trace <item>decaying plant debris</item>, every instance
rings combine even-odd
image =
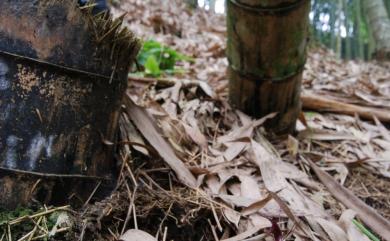
[[[125,19],[133,31],[146,38],[154,38],[194,58],[196,63],[184,63],[182,67],[189,71],[180,76],[160,78],[131,77],[130,85],[120,120],[120,144],[117,157],[121,169],[116,190],[104,200],[94,203],[93,192],[89,203],[76,217],[73,236],[82,240],[117,240],[129,229],[139,229],[147,232],[159,240],[288,240],[370,240],[361,227],[375,231],[375,235],[388,241],[389,222],[359,216],[362,210],[334,199],[334,189],[330,193],[323,183],[324,179],[315,175],[313,165],[330,174],[339,185],[345,186],[388,219],[390,206],[388,199],[390,182],[390,132],[385,126],[389,124],[376,117],[363,119],[358,116],[337,114],[335,110],[319,109],[302,113],[296,135],[283,139],[271,139],[261,126],[267,118],[272,118],[272,114],[260,120],[254,120],[242,113],[232,109],[226,100],[227,90],[225,48],[225,31],[223,17],[198,10],[192,13],[179,1],[171,1],[165,5],[156,0],[126,0],[119,3],[112,11],[118,15],[129,12]],[[304,90],[338,102],[378,109],[383,112],[390,110],[390,73],[387,68],[388,63],[341,62],[330,53],[322,49],[311,49],[304,77]],[[381,221],[382,230],[376,229]]]

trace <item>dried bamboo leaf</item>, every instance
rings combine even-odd
[[[130,229],[132,230],[129,230],[124,234],[120,237],[120,241],[156,241],[158,240],[149,234],[143,231],[134,229]]]
[[[366,204],[358,198],[349,190],[342,186],[333,179],[330,175],[319,168],[315,163],[308,159],[305,159],[309,164],[320,180],[327,188],[330,193],[338,200],[350,209],[354,210],[362,221],[379,235],[387,241],[390,241],[390,222],[377,213],[375,210]]]
[[[260,225],[252,228],[248,230],[233,237],[226,239],[220,241],[239,241],[244,240],[244,239],[253,235],[260,231],[262,229],[270,227],[268,223],[264,223],[263,225]]]
[[[179,180],[183,182],[183,184],[188,186],[192,188],[197,188],[196,179],[193,175],[180,159],[177,157],[172,148],[165,139],[161,136],[160,132],[155,125],[151,117],[147,114],[146,110],[138,106],[131,100],[130,96],[126,96],[124,99],[127,110],[129,116],[148,142],[152,145],[169,166],[174,170],[177,175]]]
[[[246,208],[243,209],[241,213],[245,216],[252,214],[258,211],[267,205],[270,200],[272,200],[272,196],[270,195],[267,196],[267,197],[263,199],[252,204]]]

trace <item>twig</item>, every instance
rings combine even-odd
[[[166,241],[167,236],[167,232],[168,228],[167,225],[164,230],[164,233],[162,241]]]
[[[149,181],[160,190],[166,194],[167,196],[171,196],[171,194],[166,190],[156,183],[150,176],[145,173],[146,172],[141,171],[141,174]]]
[[[126,160],[125,161],[125,165],[126,169],[129,173],[133,183],[135,187],[138,187],[138,184],[134,175]]]
[[[55,208],[42,212],[32,215],[26,215],[18,218],[14,220],[9,222],[10,227],[12,225],[13,225],[17,224],[26,220],[35,218],[40,217],[45,215],[50,214],[57,211],[63,210],[67,210],[70,206],[68,205],[66,206],[64,206]]]
[[[84,237],[88,221],[88,219],[84,219],[86,220],[83,220],[83,223],[81,232],[80,236],[79,241],[83,241],[84,239]]]
[[[10,229],[11,225],[7,225],[8,236],[8,240],[11,241],[12,241],[12,237],[11,228]]]
[[[133,204],[133,213],[134,225],[135,229],[139,230],[138,229],[138,225],[136,211],[134,201]]]
[[[134,202],[135,196],[136,190],[137,192],[137,188],[136,186],[132,194],[128,193],[128,195],[130,199],[130,201],[127,214],[126,218],[121,231],[121,235],[120,236],[124,234],[125,230],[125,228],[126,228],[130,218],[132,211],[132,207]],[[127,186],[127,183],[126,184]]]
[[[168,216],[173,205],[173,203],[171,203],[166,213],[165,214],[165,215],[161,222],[159,226],[159,228],[156,235],[156,239],[157,239],[160,232],[162,228],[163,223],[164,223]],[[165,235],[165,231],[166,231],[165,229],[164,233]]]
[[[43,179],[38,179],[34,184],[31,189],[29,195],[30,197],[32,195],[39,184],[42,180]]]
[[[35,222],[35,227],[33,229],[31,234],[28,238],[28,239],[26,240],[31,241],[34,236],[35,232],[37,231],[38,227],[40,224],[43,218],[43,216],[40,216],[38,220],[36,224]]]
[[[221,233],[223,230],[223,229],[220,222],[214,206],[213,203],[210,203],[210,204],[212,211],[214,217],[218,228]]]
[[[57,230],[55,234],[56,234],[60,233],[65,232],[71,229],[70,227],[63,227],[65,228],[61,228]],[[44,235],[37,236],[31,239],[33,240],[37,240],[42,239],[48,236],[48,234],[42,234]]]
[[[26,239],[27,238],[32,234],[33,230],[31,230],[31,231],[27,233],[27,234],[23,236],[19,239],[16,241],[22,241]]]
[[[209,218],[208,221],[208,222],[211,228],[212,233],[215,240],[215,241],[219,241],[219,239],[217,235],[216,231]]]
[[[122,182],[122,177],[124,181],[125,178],[123,172],[125,166],[125,162],[123,160],[122,162],[119,174],[117,179],[116,186],[114,190],[114,191],[118,190],[118,189],[120,186]],[[128,154],[129,153],[124,154],[127,156]],[[122,153],[121,156],[122,158]]]
[[[86,206],[90,201],[97,190],[100,186],[102,182],[103,181],[99,181],[99,182],[94,189],[84,204],[83,207],[87,207]]]
[[[35,226],[34,227],[31,231],[19,239],[17,240],[19,241],[23,241],[27,239],[29,241],[32,239],[37,229],[37,227],[40,223],[42,219],[42,215],[35,224],[35,222],[34,221]]]
[[[118,235],[116,235],[109,227],[108,229],[109,233],[113,236],[115,240],[118,240]]]

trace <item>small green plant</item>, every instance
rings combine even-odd
[[[6,234],[9,222],[16,219],[21,217],[26,216],[33,214],[33,210],[26,208],[19,207],[16,209],[11,211],[1,210],[0,213],[0,238]],[[24,234],[31,230],[34,226],[33,222],[29,221],[28,221],[23,224],[24,225],[18,226],[17,230],[13,230],[14,236],[16,237],[20,237]]]
[[[19,217],[25,216],[33,214],[33,210],[27,208],[19,207],[16,209],[11,211],[1,210],[0,211],[0,226],[7,224],[10,221],[15,219]]]
[[[0,210],[0,241],[7,240],[18,240],[24,237],[23,240],[36,240],[34,239],[43,240],[50,240],[56,236],[54,240],[67,234],[66,232],[70,229],[73,223],[71,218],[67,212],[67,206],[62,207],[52,208],[42,207],[35,211],[31,209],[20,207],[12,211]]]
[[[174,74],[181,71],[175,68],[177,63],[181,61],[190,61],[188,62],[194,61],[189,57],[184,55],[168,47],[164,46],[160,43],[153,40],[148,41],[144,42],[143,46],[137,58],[139,64],[143,66],[145,70],[145,74],[150,76],[157,77],[164,73],[169,74]]]
[[[373,241],[379,241],[381,240],[377,237],[361,223],[355,219],[352,220],[352,221],[355,226],[364,234]]]

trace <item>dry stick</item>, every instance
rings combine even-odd
[[[215,240],[215,241],[219,241],[219,239],[216,232],[215,228],[212,224],[209,218],[208,221],[208,222],[212,231],[213,236]]]
[[[303,108],[318,111],[332,112],[354,116],[356,114],[365,119],[374,120],[375,117],[384,122],[390,122],[390,112],[382,109],[370,107],[362,107],[357,105],[345,103],[341,102],[308,92],[306,92],[301,94],[301,99],[303,103]]]
[[[168,191],[163,188],[157,183],[148,175],[143,171],[139,172],[149,181],[150,181],[151,184],[155,186],[160,190],[166,194],[168,196],[172,196]]]
[[[120,236],[124,235],[125,229],[129,221],[133,207],[132,207],[134,203],[135,196],[136,190],[137,192],[137,187],[134,188],[136,189],[134,189],[132,194],[131,195],[129,194],[130,201],[127,214],[126,218],[121,231],[121,235]],[[128,187],[127,183],[125,183],[127,187]]]
[[[164,233],[162,241],[166,241],[167,236],[167,232],[168,228],[167,225],[164,230]]]
[[[82,228],[79,241],[83,241],[84,239],[84,237],[88,221],[88,219],[84,219],[83,222]]]
[[[30,220],[35,224],[33,225],[37,225],[37,226],[36,227],[45,234],[47,234],[50,232],[46,231],[48,230],[44,228],[40,225],[38,225],[37,224],[34,219]],[[47,222],[46,216],[42,216],[42,220],[41,222],[43,226],[44,224],[47,228],[46,222]],[[45,207],[46,209],[46,206]]]
[[[216,222],[218,228],[221,233],[223,230],[222,226],[219,220],[217,213],[213,204],[214,203],[210,203],[210,204],[214,218]]]
[[[49,231],[47,225],[47,217],[45,216],[43,216],[43,226],[45,227],[38,226],[38,227],[45,235],[49,234]]]
[[[32,231],[31,236],[30,234],[28,238],[27,241],[31,241],[35,234],[38,228],[38,227],[40,224],[43,218],[43,216],[39,217],[37,222],[35,223],[34,221],[35,225]]]
[[[62,210],[67,210],[70,206],[68,205],[66,206],[64,206],[52,209],[45,211],[32,215],[28,216],[30,215],[23,216],[9,222],[9,225],[14,225],[19,223],[23,221],[28,219],[32,219],[38,217],[53,213],[54,212]]]
[[[29,193],[29,196],[31,196],[34,192],[37,187],[42,180],[43,179],[38,179],[34,184],[31,189]]]
[[[138,184],[134,175],[132,171],[131,170],[131,169],[128,164],[126,160],[125,166],[126,168],[126,169],[130,175],[130,176],[135,187],[138,187]]]
[[[122,162],[119,174],[117,179],[116,186],[114,190],[118,190],[119,187],[122,182],[122,178],[124,180],[125,178],[123,174],[124,168],[126,163],[123,161]],[[123,159],[123,157],[121,153],[120,155],[122,158]],[[127,156],[128,156],[128,153],[124,154]]]
[[[118,240],[118,235],[117,235],[109,228],[108,227],[108,232],[113,236],[115,240]]]
[[[10,226],[12,225],[8,225],[7,228],[9,241],[12,241],[12,235]]]
[[[168,216],[171,211],[171,209],[173,205],[173,203],[171,203],[166,213],[159,226],[159,228],[156,234],[155,238],[158,239],[159,234],[161,231],[163,225]],[[163,236],[164,234],[165,236],[166,227],[165,228]]]
[[[130,218],[132,210],[132,205],[130,205],[129,204],[127,213],[126,218],[121,231],[121,235],[123,235],[126,227]]]
[[[70,227],[63,227],[65,228],[61,228],[56,231],[56,234],[60,233],[65,232],[71,229]],[[42,239],[46,237],[47,237],[48,234],[42,234],[44,235],[37,236],[31,239],[32,240],[37,240]]]
[[[23,236],[19,239],[16,241],[22,241],[29,237],[33,232],[33,230],[31,230],[31,231],[27,233],[27,234]]]
[[[32,239],[37,229],[37,227],[40,223],[42,219],[42,215],[41,218],[40,216],[37,222],[34,222],[35,225],[33,229],[28,233],[19,239],[17,240],[19,241],[23,241],[27,239],[29,241]]]
[[[134,226],[137,231],[138,229],[138,225],[136,211],[134,201],[133,203],[133,212]]]
[[[90,201],[96,192],[97,190],[100,186],[102,182],[103,181],[99,181],[99,182],[91,193],[90,195],[84,204],[83,207],[86,207],[87,205]]]
[[[347,207],[355,211],[360,219],[368,226],[385,240],[390,241],[390,222],[377,213],[374,209],[366,204],[357,197],[349,190],[341,185],[332,178],[329,174],[322,170],[313,162],[307,158],[304,158],[309,164],[315,173],[322,183],[326,186],[328,190],[336,199],[342,203]]]

